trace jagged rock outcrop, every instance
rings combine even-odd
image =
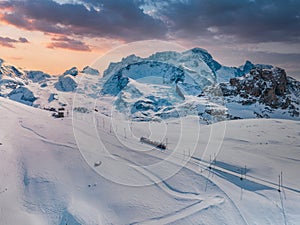
[[[287,77],[285,70],[276,67],[271,69],[256,67],[251,69],[250,73],[245,76],[238,78],[231,78],[229,83],[221,83],[220,86],[222,91],[225,98],[229,102],[234,102],[240,103],[243,105],[249,105],[257,103],[270,107],[270,110],[275,109],[287,109],[291,115],[299,116],[299,91],[300,83],[292,78]]]
[[[33,102],[37,99],[34,95],[32,91],[25,87],[18,87],[8,94],[8,97],[13,100],[29,105],[33,105]]]
[[[63,75],[65,76],[60,76],[58,81],[59,82],[55,83],[55,87],[58,91],[69,92],[73,91],[77,88],[78,84],[77,83],[74,79],[73,76],[69,75]]]
[[[41,71],[26,71],[27,75],[27,78],[31,80],[36,83],[36,82],[40,82],[46,80],[46,79],[51,77],[50,75],[45,73]]]
[[[100,74],[98,70],[93,68],[89,66],[86,66],[86,68],[85,66],[81,72],[82,73],[88,74],[91,75],[99,75]]]
[[[62,74],[65,75],[77,76],[79,72],[77,67],[72,67],[71,69],[67,70]]]

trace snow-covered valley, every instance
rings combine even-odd
[[[159,122],[131,122],[132,133],[126,132],[121,123],[114,121],[99,113],[81,114],[72,123],[71,116],[60,119],[53,118],[49,112],[1,98],[0,103],[1,116],[0,121],[3,128],[0,132],[1,175],[0,196],[0,218],[1,224],[124,224],[299,224],[300,183],[298,174],[300,157],[299,134],[300,123],[295,121],[274,119],[261,119],[228,121],[207,125],[197,124],[197,117],[167,120],[167,123]],[[146,134],[153,139],[160,137],[168,138],[168,148],[163,151],[139,142],[139,137]],[[182,129],[189,128],[189,135],[178,137],[178,126]],[[282,186],[278,192],[278,176],[282,172]],[[194,139],[198,140],[194,148],[188,149]],[[93,115],[94,120],[92,124],[88,115]],[[243,172],[246,165],[246,176]]]

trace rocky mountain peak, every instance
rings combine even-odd
[[[209,52],[200,48],[194,48],[183,52],[169,51],[155,53],[148,57],[144,58],[134,55],[130,55],[117,62],[111,62],[107,69],[103,72],[103,77],[98,77],[99,71],[87,65],[80,73],[77,67],[73,67],[60,76],[52,76],[41,71],[25,71],[0,60],[0,96],[8,98],[37,107],[49,106],[53,107],[65,102],[66,96],[71,96],[73,92],[89,94],[85,95],[91,98],[100,98],[93,93],[101,93],[105,104],[110,104],[117,110],[136,120],[157,120],[189,115],[197,115],[208,123],[228,119],[266,117],[299,120],[300,104],[300,82],[288,76],[284,70],[270,65],[257,64],[247,61],[241,67],[233,67],[223,66],[217,62]],[[78,82],[82,77],[86,77],[83,83]],[[53,93],[60,97],[56,99],[52,98]],[[105,108],[102,113],[107,113]]]
[[[247,60],[244,65],[241,69],[242,73],[245,74],[249,73],[251,70],[252,69],[256,66],[251,62]]]
[[[79,71],[77,67],[74,67],[70,68],[71,69],[65,71],[63,74],[63,75],[67,75],[76,76],[78,75]]]
[[[82,73],[93,75],[99,75],[100,74],[98,70],[93,68],[89,66],[86,66],[86,68],[85,66],[81,72]]]
[[[204,49],[196,47],[183,53],[184,55],[187,54],[192,56],[193,57],[199,57],[201,59],[208,65],[211,70],[215,72],[221,68],[221,64],[220,64],[216,61],[215,61],[210,53]]]
[[[292,96],[295,96],[294,89],[295,88],[291,87],[296,85],[294,79],[292,84],[289,80],[293,78],[287,77],[285,70],[277,67],[269,69],[266,68],[256,67],[251,69],[250,73],[245,76],[238,78],[231,78],[229,83],[220,85],[221,88],[225,97],[233,96],[237,96],[241,99],[239,101],[244,105],[249,105],[253,104],[257,102],[265,105],[271,108],[276,109],[289,109],[291,114],[299,114],[299,109],[296,108],[298,104]]]

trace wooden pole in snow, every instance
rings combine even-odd
[[[243,180],[243,168],[240,168],[240,180]]]
[[[281,178],[279,174],[278,179],[279,177],[278,184],[278,192],[280,192],[280,182]]]

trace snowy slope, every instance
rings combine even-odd
[[[167,123],[155,122],[148,123],[123,121],[118,113],[112,118],[96,113],[73,112],[73,126],[70,116],[63,119],[54,119],[49,112],[26,106],[0,97],[0,124],[7,129],[0,129],[0,180],[0,223],[5,225],[16,224],[62,224],[165,224],[169,223],[176,224],[299,224],[300,188],[298,175],[300,155],[299,148],[299,122],[284,120],[242,120],[217,123],[210,126],[198,124],[199,119],[195,117],[188,117],[181,119],[167,120]],[[140,136],[146,136],[152,139],[168,138],[168,148],[164,152],[139,142]],[[281,170],[283,174],[283,186],[281,192],[277,192],[277,180]],[[240,170],[247,166],[247,178],[240,181]],[[217,159],[210,164],[215,155]]]

